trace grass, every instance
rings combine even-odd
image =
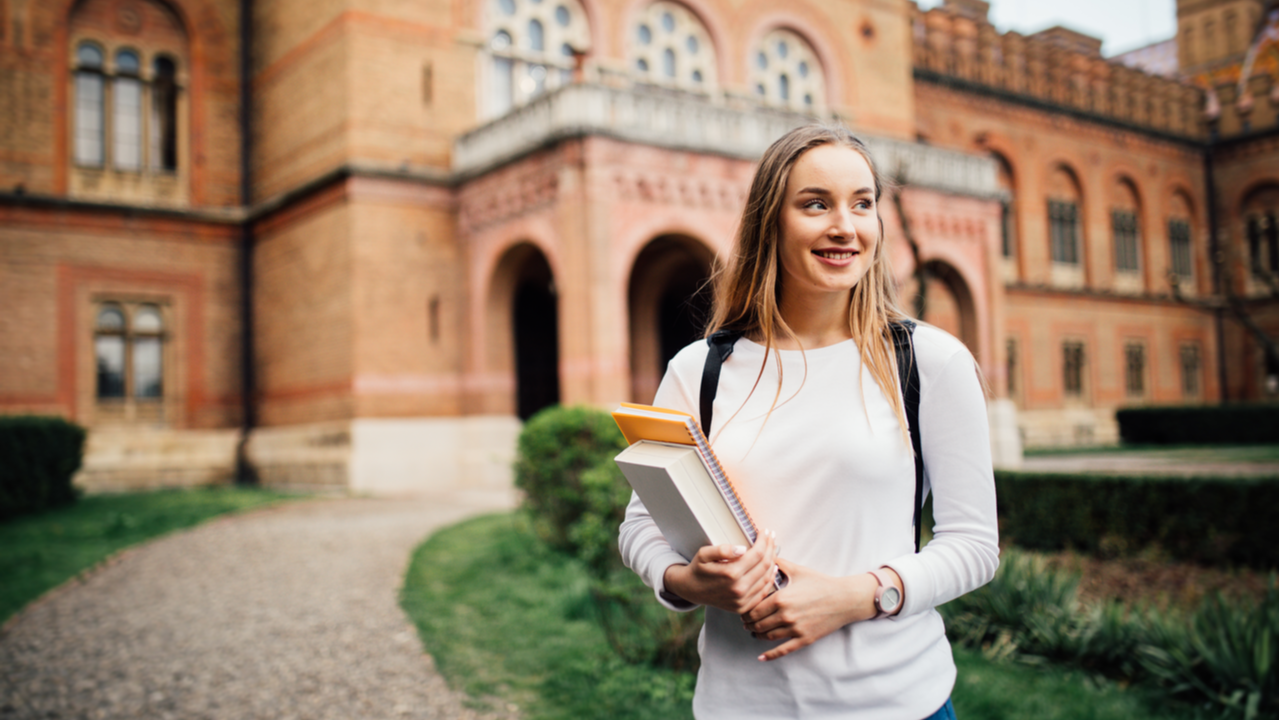
[[[201,488],[90,496],[81,498],[75,505],[0,522],[0,624],[37,597],[99,563],[124,548],[175,530],[188,527],[218,515],[263,506],[292,496],[267,490],[234,488]]]
[[[978,651],[953,646],[958,673],[953,699],[959,718],[988,720],[1022,720],[1026,718],[1041,720],[1105,720],[1125,718],[1132,720],[1190,720],[1197,717],[1189,707],[1167,705],[1149,691],[1121,686],[1079,670],[1069,670],[1054,666],[1031,666],[1010,662],[996,662],[987,659]]]
[[[631,718],[690,718],[694,675],[623,663],[615,658],[595,620],[585,573],[572,559],[543,549],[513,514],[477,518],[438,532],[416,550],[406,576],[400,602],[417,626],[426,647],[451,685],[467,692],[478,706],[516,706],[527,720],[588,717]],[[960,717],[995,720],[1033,717],[1079,720],[1180,720],[1185,709],[1161,709],[1142,691],[1127,689],[1080,671],[988,660],[980,652],[956,649],[960,676],[953,696]]]
[[[1257,445],[1117,445],[1051,448],[1024,448],[1024,455],[1028,457],[1117,454],[1159,457],[1201,463],[1224,463],[1237,462],[1248,463],[1275,462],[1280,460],[1280,446],[1272,444]]]

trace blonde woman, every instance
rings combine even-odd
[[[937,328],[919,324],[911,337],[920,383],[919,415],[926,490],[934,493],[934,538],[917,554],[914,547],[915,469],[888,325],[905,317],[896,307],[879,212],[882,184],[866,146],[846,129],[809,125],[788,133],[766,150],[755,175],[728,265],[718,278],[709,335],[722,329],[742,333],[721,369],[712,415],[712,445],[763,531],[754,547],[706,546],[690,561],[673,551],[634,494],[619,535],[623,558],[673,611],[707,607],[693,708],[696,718],[847,718],[897,720],[955,718],[949,698],[957,673],[937,606],[989,581],[998,563],[995,496],[983,392],[973,358],[959,341]],[[702,373],[709,343],[698,341],[672,359],[653,404],[698,415]],[[771,582],[775,565],[789,576],[789,585],[774,593]]]

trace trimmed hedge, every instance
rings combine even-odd
[[[77,496],[72,486],[72,477],[81,465],[86,434],[84,428],[60,418],[32,416],[0,416],[0,519],[60,506],[72,504]]]
[[[1126,408],[1117,410],[1116,417],[1122,442],[1129,444],[1253,444],[1276,443],[1280,437],[1277,421],[1279,409],[1274,403]]]
[[[1023,548],[1047,550],[1073,549],[1102,557],[1121,556],[1155,545],[1176,559],[1212,564],[1241,565],[1265,569],[1277,567],[1277,519],[1280,503],[1278,478],[1185,478],[1016,473],[998,470],[996,480],[1001,535]]]

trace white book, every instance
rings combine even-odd
[[[744,528],[694,446],[646,440],[639,440],[618,455],[616,461],[629,483],[643,502],[667,540],[677,552],[690,560],[702,546],[727,544],[748,546],[752,544],[753,526]]]

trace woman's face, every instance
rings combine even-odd
[[[874,175],[865,158],[855,150],[841,145],[827,144],[809,150],[797,159],[788,178],[779,224],[780,243],[779,248],[783,306],[831,301],[848,302],[848,295],[872,266],[879,234]]]

